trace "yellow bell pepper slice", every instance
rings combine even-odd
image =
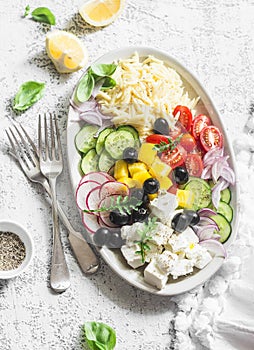
[[[116,180],[119,180],[121,178],[128,178],[129,176],[128,168],[127,163],[123,160],[120,160],[116,161],[114,169],[114,176]]]
[[[145,172],[147,171],[147,167],[146,164],[145,164],[141,162],[136,162],[132,164],[128,164],[128,169],[130,173],[130,175],[133,179],[134,175],[135,174],[141,172]]]
[[[194,195],[191,191],[185,190],[183,190],[177,189],[177,193],[176,194],[178,202],[178,206],[182,208],[191,209],[193,205],[194,201]]]

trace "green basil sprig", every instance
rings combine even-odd
[[[115,348],[116,342],[116,334],[114,330],[109,326],[103,323],[99,322],[85,322],[85,323],[82,328],[82,345],[85,350],[85,342],[91,350],[112,350]]]
[[[22,16],[27,17],[30,12],[30,7],[28,4],[25,9],[24,15]]]
[[[96,64],[89,68],[87,72],[81,79],[77,87],[76,92],[76,97],[79,102],[82,103],[86,101],[91,97],[95,84],[100,83],[98,82],[103,82],[101,90],[107,90],[112,88],[116,86],[116,81],[110,77],[115,71],[118,65],[112,64]]]
[[[24,111],[30,107],[36,102],[43,97],[44,93],[45,85],[45,83],[41,83],[33,81],[28,81],[21,85],[15,97],[14,96],[14,101],[13,108],[18,111]]]
[[[31,13],[32,19],[38,22],[47,23],[45,24],[55,25],[55,17],[54,15],[48,8],[44,7],[38,7]]]

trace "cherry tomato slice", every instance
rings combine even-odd
[[[161,160],[167,164],[173,169],[178,166],[182,165],[184,162],[184,158],[183,156],[177,147],[172,150],[169,150],[162,152],[161,156]]]
[[[169,143],[168,139],[169,137],[163,135],[157,134],[153,134],[148,136],[147,135],[146,142],[156,144],[160,144],[162,142]]]
[[[203,114],[197,115],[194,119],[192,127],[192,134],[196,140],[198,140],[201,132],[204,127],[209,126],[211,125],[211,121],[210,117],[207,116]]]
[[[215,126],[206,126],[208,127],[203,128],[200,134],[200,140],[202,145],[206,152],[213,148],[217,147],[221,148],[223,145],[223,137],[219,129]]]
[[[173,139],[175,139],[182,134],[185,130],[184,131],[182,126],[178,121],[173,128],[169,130],[169,137]]]
[[[191,134],[187,133],[185,134],[183,134],[180,140],[180,144],[187,152],[191,152],[197,147],[196,142],[194,138]]]
[[[190,176],[199,177],[201,176],[203,169],[203,163],[201,157],[197,154],[188,154],[186,159],[185,161],[185,165],[188,172]]]
[[[173,112],[173,116],[175,117],[180,111],[180,115],[178,119],[178,120],[187,131],[189,131],[191,130],[192,122],[192,114],[189,108],[185,106],[177,105],[179,106],[176,106]]]

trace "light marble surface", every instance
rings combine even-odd
[[[247,290],[252,291],[253,283],[248,285],[248,271],[253,274],[252,266],[253,244],[250,238],[253,231],[253,225],[248,225],[253,209],[253,189],[248,186],[254,171],[249,147],[253,147],[253,138],[243,138],[243,128],[248,118],[250,105],[254,98],[254,47],[253,43],[254,21],[254,1],[234,0],[188,0],[182,1],[170,0],[128,0],[121,16],[110,26],[100,29],[94,29],[83,23],[77,12],[80,2],[75,0],[33,1],[30,7],[48,6],[56,15],[58,29],[66,29],[78,35],[87,46],[90,56],[90,62],[109,50],[126,45],[146,45],[165,50],[194,72],[214,100],[237,152],[240,179],[242,183],[242,219],[239,231],[239,238],[232,248],[225,266],[211,281],[194,291],[173,299],[153,296],[128,285],[117,276],[102,262],[101,270],[91,278],[83,276],[70,250],[65,229],[61,227],[65,251],[71,274],[71,288],[62,295],[53,295],[48,286],[48,274],[51,250],[51,210],[40,187],[29,183],[8,153],[8,146],[4,131],[14,119],[22,123],[36,139],[37,117],[39,112],[56,111],[59,116],[64,152],[66,156],[66,123],[69,97],[82,71],[69,75],[58,75],[45,52],[45,34],[49,31],[48,26],[22,18],[27,1],[2,0],[0,8],[0,86],[1,90],[0,109],[0,181],[1,185],[0,200],[0,219],[14,219],[29,229],[35,241],[35,258],[28,271],[14,280],[0,282],[0,350],[47,349],[79,349],[80,326],[87,320],[99,320],[109,324],[117,330],[117,350],[212,349],[248,350],[254,344],[248,334],[253,334],[253,298],[238,301],[237,296]],[[45,97],[24,113],[17,115],[12,111],[11,102],[19,86],[27,80],[46,81]],[[73,198],[66,164],[58,184],[58,197],[74,226],[81,231],[82,226]],[[243,314],[231,319],[235,297]],[[235,330],[236,340],[229,336],[231,327]],[[239,274],[240,262],[244,267],[245,273]],[[247,288],[240,290],[239,282]],[[249,343],[242,340],[249,338]]]

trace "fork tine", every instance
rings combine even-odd
[[[35,155],[36,155],[37,159],[37,161],[39,156],[36,148],[36,147],[34,143],[30,137],[27,132],[21,124],[19,124],[26,137],[31,145],[33,149]]]
[[[45,149],[45,158],[48,159],[49,157],[49,147],[48,136],[48,132],[47,119],[46,112],[44,115],[44,133]]]
[[[55,123],[56,137],[57,135],[57,144],[58,156],[58,160],[62,161],[62,150],[61,145],[60,136],[57,120],[55,115],[54,121]]]
[[[27,161],[28,158],[26,156],[15,135],[11,129],[10,127],[9,129],[9,133],[6,129],[6,133],[12,147],[12,149],[15,155],[17,160],[18,160],[23,171],[25,172],[30,169],[29,165]],[[16,150],[15,144],[16,144],[17,148]],[[20,154],[20,152],[22,154],[22,158]],[[19,151],[17,151],[18,148]]]
[[[39,157],[40,159],[44,159],[43,156],[43,152],[42,137],[42,132],[41,128],[42,124],[41,119],[41,115],[39,115],[38,130],[38,145]]]
[[[16,125],[14,123],[14,127],[20,138],[27,152],[27,153],[31,159],[31,163],[32,162],[34,166],[38,165],[38,158],[37,160],[31,149],[27,143],[27,141],[26,141]],[[24,131],[24,128],[21,129]],[[25,131],[26,135],[28,134]]]
[[[56,157],[55,136],[53,121],[53,118],[51,112],[50,115],[50,124],[51,140],[51,149],[52,159],[55,159]]]

